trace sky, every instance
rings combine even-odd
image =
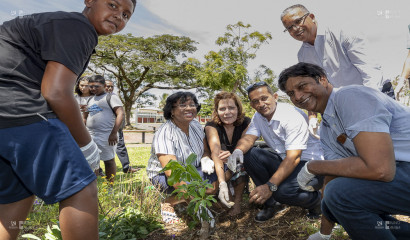
[[[135,11],[130,21],[121,33],[131,33],[136,36],[148,37],[154,35],[169,34],[189,37],[197,42],[198,51],[189,56],[204,61],[203,56],[211,50],[218,50],[215,40],[224,34],[228,24],[234,24],[241,21],[252,26],[252,30],[271,33],[273,38],[268,45],[264,45],[257,53],[257,58],[250,62],[248,71],[252,72],[258,66],[262,64],[268,66],[278,75],[281,71],[297,62],[297,52],[300,48],[301,42],[295,40],[288,34],[283,32],[284,28],[280,20],[280,15],[285,8],[297,3],[303,4],[315,16],[319,26],[323,25],[343,27],[353,31],[361,31],[368,37],[370,49],[383,69],[385,77],[393,78],[400,74],[408,52],[406,48],[407,26],[410,22],[410,0],[404,0],[309,0],[300,1],[286,0],[168,0],[139,0]],[[84,5],[82,0],[1,0],[0,5],[0,23],[11,19],[17,16],[39,12],[56,11],[82,11]],[[159,94],[158,90],[152,93]]]

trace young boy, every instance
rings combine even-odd
[[[100,151],[100,159],[104,162],[107,179],[113,184],[116,173],[115,151],[118,141],[118,132],[124,117],[124,113],[121,101],[117,95],[110,95],[109,100],[105,91],[105,80],[103,76],[99,75],[94,75],[88,78],[88,82],[91,93],[95,96],[90,98],[87,104],[87,109],[88,111],[83,114],[86,125],[94,141],[97,145]]]
[[[136,0],[84,0],[85,7],[82,13],[72,13],[60,12],[35,14],[14,19],[0,25],[0,123],[0,135],[3,139],[0,144],[0,239],[16,239],[19,232],[16,222],[20,224],[27,218],[36,194],[48,204],[60,202],[60,225],[63,239],[98,239],[98,216],[96,178],[87,162],[95,162],[99,157],[96,147],[83,123],[78,106],[73,94],[73,90],[76,80],[85,69],[97,43],[99,35],[108,35],[118,32],[124,28],[135,8]]]

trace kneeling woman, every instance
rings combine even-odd
[[[250,118],[244,116],[243,109],[240,99],[236,94],[227,92],[220,92],[215,96],[214,103],[214,109],[212,117],[212,121],[207,123],[205,127],[206,135],[215,165],[215,169],[219,182],[219,198],[224,205],[231,208],[232,204],[230,201],[229,192],[227,184],[229,179],[234,188],[234,193],[235,195],[233,208],[229,215],[233,216],[239,214],[241,211],[240,205],[245,186],[248,182],[248,177],[242,168],[234,174],[224,165],[234,150],[239,140],[245,133],[251,121]]]
[[[200,108],[197,98],[193,93],[187,92],[176,92],[168,97],[164,109],[164,116],[167,121],[161,125],[155,134],[151,149],[151,156],[148,163],[147,170],[148,177],[155,186],[159,186],[161,190],[170,193],[177,187],[187,183],[183,182],[178,183],[173,186],[168,186],[167,179],[171,174],[171,170],[164,173],[159,173],[166,165],[171,160],[175,160],[184,164],[190,154],[194,152],[197,156],[197,160],[193,163],[203,179],[205,179],[214,186],[207,190],[207,194],[215,194],[217,190],[217,178],[215,173],[209,174],[203,173],[201,167],[201,158],[210,155],[208,150],[204,155],[204,150],[206,146],[206,141],[204,131],[199,122],[195,119]],[[172,205],[177,204],[177,199],[170,197],[165,200]],[[211,161],[208,157],[208,161]]]

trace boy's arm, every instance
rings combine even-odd
[[[52,109],[63,123],[65,123],[78,145],[82,147],[91,142],[91,138],[82,120],[82,117],[77,102],[74,97],[73,90],[75,83],[77,79],[77,75],[65,66],[57,62],[52,61],[48,61],[43,77],[41,87],[41,93]]]

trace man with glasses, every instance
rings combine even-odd
[[[252,106],[257,112],[253,117],[246,134],[239,140],[236,148],[232,154],[233,159],[245,159],[244,164],[245,169],[254,182],[257,187],[250,193],[250,202],[254,202],[258,204],[264,204],[264,209],[256,215],[255,221],[260,222],[266,221],[274,216],[276,212],[280,210],[280,203],[296,206],[300,206],[309,210],[308,217],[315,218],[320,214],[320,194],[317,190],[322,187],[322,182],[320,178],[316,179],[316,183],[311,186],[313,192],[305,191],[299,188],[296,178],[297,174],[308,161],[314,159],[323,159],[323,156],[319,140],[309,135],[306,114],[299,109],[285,103],[277,103],[278,95],[264,82],[259,82],[252,85],[247,88],[248,96]],[[256,140],[262,136],[270,149],[266,150],[261,148],[252,148]],[[247,155],[243,158],[243,154]]]
[[[122,165],[124,174],[125,173],[134,173],[141,169],[138,168],[134,168],[130,166],[129,156],[128,153],[124,140],[123,130],[121,127],[118,132],[118,141],[116,151],[116,153]],[[109,80],[105,80],[105,92],[109,93],[113,93],[114,88],[114,84],[113,81]]]
[[[318,24],[313,13],[311,13],[302,5],[298,4],[286,8],[281,15],[281,20],[285,28],[284,33],[288,32],[295,39],[303,42],[298,54],[298,58],[299,62],[305,62],[315,64],[324,68],[331,84],[336,88],[349,85],[364,85],[381,91],[394,99],[394,91],[390,80],[383,77],[381,66],[375,62],[370,56],[368,49],[366,47],[367,43],[363,36],[347,34],[346,32],[338,29],[331,29]]]

